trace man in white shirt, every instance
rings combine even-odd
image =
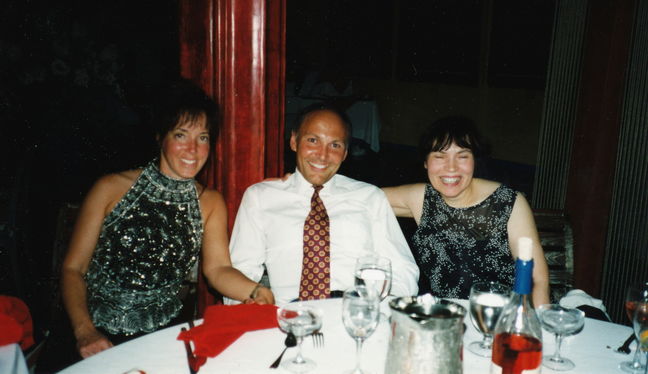
[[[391,208],[383,192],[375,186],[336,174],[347,153],[350,133],[348,124],[338,111],[324,106],[305,112],[300,118],[299,127],[292,134],[290,141],[291,149],[296,152],[297,171],[285,180],[266,181],[253,185],[246,190],[237,214],[230,242],[231,264],[251,279],[258,281],[262,277],[265,266],[277,304],[282,304],[302,296],[303,279],[302,268],[306,268],[305,220],[311,210],[315,186],[323,186],[318,191],[330,228],[330,245],[327,241],[326,270],[327,278],[327,291],[345,290],[354,284],[354,271],[356,259],[364,255],[375,254],[389,258],[392,264],[392,295],[403,296],[417,294],[419,271]]]

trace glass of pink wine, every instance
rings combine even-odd
[[[648,281],[633,283],[628,287],[625,300],[625,307],[629,320],[633,322],[638,305],[648,303]],[[640,341],[638,337],[637,338],[638,344],[632,361],[624,361],[619,366],[620,369],[625,372],[635,374],[642,374],[645,372],[646,366],[641,363],[641,356]]]

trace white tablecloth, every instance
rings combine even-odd
[[[0,374],[27,374],[28,371],[22,351],[19,345],[15,344],[10,344],[8,345],[0,346]]]
[[[133,369],[143,370],[148,374],[180,374],[189,372],[183,343],[175,340],[183,324],[168,328],[112,348],[64,370],[63,374],[92,373],[121,374]],[[587,318],[583,331],[577,335],[564,339],[562,353],[575,362],[576,368],[568,374],[606,374],[619,372],[617,365],[622,361],[632,359],[631,355],[624,355],[613,352],[631,333],[631,328]],[[199,373],[203,374],[248,373],[285,373],[284,369],[273,370],[268,368],[283,348],[284,334],[277,329],[248,332],[218,356],[208,360]],[[303,345],[304,355],[316,361],[318,367],[310,373],[337,373],[353,368],[355,361],[355,345],[344,329],[341,319],[341,298],[314,302],[324,313],[322,332],[325,336],[325,348],[314,348],[311,338],[305,338]],[[389,324],[384,320],[373,335],[365,342],[362,366],[375,374],[383,373],[389,338]],[[490,359],[479,357],[464,348],[464,374],[488,374]],[[465,322],[468,328],[464,337],[464,346],[482,337],[473,327],[468,315]],[[544,354],[552,354],[554,349],[554,337],[545,331],[543,337]],[[284,360],[293,358],[295,351],[290,348],[285,355]],[[542,373],[558,373],[543,367]],[[468,301],[458,301],[466,306]],[[388,308],[383,304],[383,309],[388,312]]]
[[[380,148],[380,132],[381,124],[377,104],[374,100],[359,100],[352,104],[346,111],[352,125],[352,137],[365,141],[373,151],[378,152]],[[305,108],[316,103],[322,102],[324,100],[313,98],[306,98],[294,96],[286,96],[286,122],[288,131],[293,127],[299,113]]]

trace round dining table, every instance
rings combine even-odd
[[[23,353],[19,345],[14,343],[0,346],[0,373],[5,374],[27,374],[29,373]]]
[[[188,328],[188,324],[179,324],[138,338],[122,344],[83,360],[63,370],[62,374],[104,373],[109,374],[139,373],[154,374],[177,374],[190,373],[184,343],[176,339],[182,327]],[[623,373],[617,368],[620,362],[632,359],[632,355],[616,354],[615,350],[632,332],[630,327],[587,318],[583,329],[580,333],[565,338],[561,348],[562,355],[572,360],[576,366],[573,370],[560,373],[579,374],[604,374]],[[282,367],[270,369],[270,365],[284,349],[285,334],[276,328],[247,332],[216,357],[211,358],[199,369],[199,374],[287,373]],[[354,368],[356,356],[355,341],[347,334],[341,319],[342,298],[305,302],[313,304],[323,312],[323,323],[321,331],[324,335],[324,346],[316,347],[311,337],[306,337],[302,343],[303,355],[315,361],[317,367],[309,373],[340,373]],[[362,355],[362,368],[373,374],[383,374],[389,344],[390,326],[388,318],[382,318],[375,332],[364,343]],[[465,348],[472,341],[480,340],[483,336],[473,327],[468,312],[464,321],[467,327],[463,339],[463,374],[484,374],[489,372],[490,359],[475,355]],[[545,355],[554,353],[555,341],[553,334],[543,330],[543,349]],[[296,355],[296,348],[289,348],[282,360],[290,360]],[[390,311],[386,300],[380,307],[387,316]],[[467,308],[468,300],[452,300]],[[542,367],[542,373],[559,373],[545,367]]]

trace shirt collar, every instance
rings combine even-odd
[[[312,195],[314,189],[311,183],[307,181],[299,171],[297,168],[291,177],[293,185],[297,191],[301,194],[308,195],[308,196]],[[335,184],[337,174],[336,174],[324,184],[320,194],[329,195],[334,193],[335,189],[336,183]]]

